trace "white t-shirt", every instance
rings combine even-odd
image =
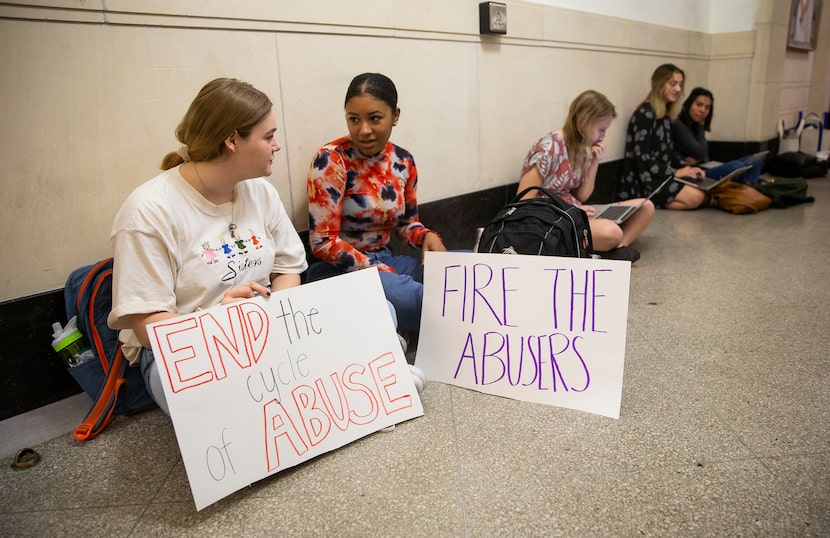
[[[127,315],[160,312],[186,314],[220,304],[224,292],[233,285],[253,281],[269,286],[271,273],[300,274],[307,268],[305,249],[274,187],[264,178],[250,179],[236,185],[232,202],[216,206],[204,198],[180,175],[180,166],[166,171],[135,189],[123,205],[114,220],[111,236],[114,253],[113,308],[107,322],[113,329],[120,329],[125,355],[132,364],[137,360],[140,344],[128,328]],[[232,232],[231,223],[237,226]]]

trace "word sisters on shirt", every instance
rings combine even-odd
[[[622,388],[630,273],[630,263],[621,261],[540,256],[428,252],[426,256],[421,329],[416,362],[429,379],[514,399],[581,410],[619,419]]]
[[[245,300],[152,324],[149,333],[197,511],[258,480],[345,445],[388,426],[423,415],[423,409],[398,340],[376,268],[367,269],[274,293],[268,298]]]

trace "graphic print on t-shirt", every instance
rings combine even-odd
[[[240,255],[247,254],[247,247],[245,244],[246,241],[241,238],[236,231],[237,226],[234,224],[230,224],[229,229],[231,234],[232,240],[238,250]],[[246,240],[250,241],[250,239]]]
[[[263,258],[258,252],[263,246],[261,238],[263,234],[257,234],[252,228],[248,228],[250,235],[244,236],[239,233],[236,224],[231,224],[228,229],[229,233],[225,236],[215,237],[202,241],[198,249],[199,255],[208,266],[213,266],[222,271],[220,278],[222,282],[235,281],[248,270],[263,265]]]

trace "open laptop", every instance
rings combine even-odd
[[[597,213],[593,218],[599,218],[611,220],[619,225],[623,223],[659,191],[673,178],[670,176],[649,194],[640,204],[630,205],[618,203],[606,204],[592,204]]]
[[[744,164],[749,165],[753,163],[766,157],[769,152],[768,149],[764,151],[758,152],[745,159]],[[708,162],[697,165],[702,168],[707,169],[713,168],[719,166],[724,163],[720,161],[708,161]]]
[[[700,177],[679,176],[675,176],[674,179],[680,182],[697,188],[704,191],[708,191],[736,177],[746,171],[752,168],[752,166],[744,166],[718,179],[709,178],[704,176]]]

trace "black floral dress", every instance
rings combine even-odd
[[[646,197],[670,175],[674,174],[675,168],[672,164],[673,146],[671,132],[671,121],[668,116],[658,119],[651,105],[647,101],[638,107],[632,115],[628,125],[622,174],[619,191],[619,198],[623,200]],[[651,199],[656,207],[664,208],[672,202],[684,184],[672,180]]]

